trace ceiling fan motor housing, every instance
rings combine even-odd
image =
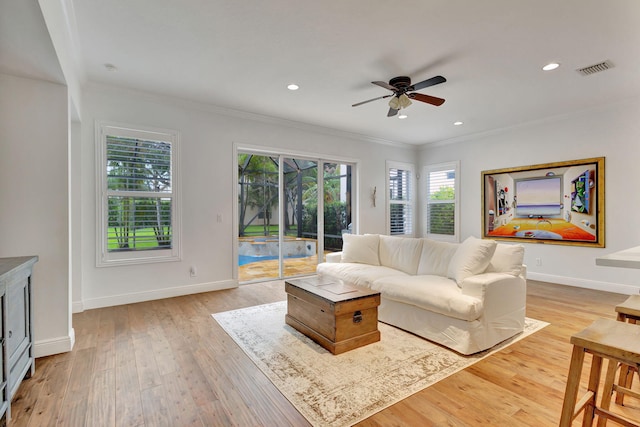
[[[411,78],[407,76],[399,76],[391,79],[389,82],[390,85],[393,86],[399,90],[397,91],[404,91],[411,86]]]

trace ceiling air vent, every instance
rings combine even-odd
[[[613,67],[613,64],[609,61],[608,60],[600,63],[579,69],[577,71],[581,74],[585,76],[604,71],[609,69]]]

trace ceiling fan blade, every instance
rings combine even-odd
[[[358,106],[377,100],[387,98],[392,96],[394,95],[390,94],[388,95],[382,96],[371,99],[354,104],[351,106],[354,107]]]
[[[410,97],[409,98],[430,104],[436,106],[438,106],[442,105],[445,101],[445,99],[440,98],[428,95],[417,93],[411,93],[407,95]]]
[[[431,86],[446,82],[446,79],[442,76],[436,76],[429,79],[420,82],[413,85],[408,88],[409,91],[415,91]]]
[[[398,110],[391,108],[390,108],[388,112],[387,117],[391,117],[395,116],[398,112]]]
[[[382,81],[373,81],[372,84],[374,84],[384,88],[390,90],[394,92],[398,89],[386,82]]]

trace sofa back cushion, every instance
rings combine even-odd
[[[359,263],[372,265],[376,266],[380,266],[379,255],[379,236],[371,234],[363,235],[343,234],[343,246],[341,262]]]
[[[519,244],[510,244],[498,243],[496,247],[495,252],[485,272],[502,272],[517,276],[522,272],[524,253],[524,246]]]
[[[411,275],[415,275],[417,271],[422,247],[422,240],[417,238],[404,237],[380,235],[379,251],[380,263],[383,266],[389,267],[406,273]]]
[[[460,244],[453,256],[449,265],[447,277],[454,279],[459,286],[468,277],[482,273],[486,270],[496,250],[497,242],[492,240],[487,240],[479,239],[471,236]]]
[[[460,244],[439,241],[423,238],[422,250],[417,271],[417,275],[435,275],[445,277],[447,277],[449,264],[459,245]]]

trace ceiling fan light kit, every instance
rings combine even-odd
[[[399,108],[395,108],[397,109],[406,108],[412,104],[411,100],[409,98],[406,94],[402,94],[402,95],[392,98],[397,100],[397,103],[396,103]],[[391,101],[389,105],[391,106]]]
[[[390,117],[397,115],[399,110],[404,109],[412,104],[412,99],[436,106],[442,105],[445,101],[444,99],[414,92],[416,91],[431,86],[446,82],[445,78],[441,76],[436,76],[413,85],[411,83],[411,78],[407,76],[399,76],[391,79],[388,83],[381,81],[374,81],[371,83],[384,88],[393,92],[393,94],[382,96],[351,105],[354,107],[380,99],[392,97],[388,104],[390,108],[387,116]]]
[[[396,110],[398,110],[402,107],[400,107],[400,102],[398,97],[393,97],[389,102],[388,104],[390,108],[392,108]]]

